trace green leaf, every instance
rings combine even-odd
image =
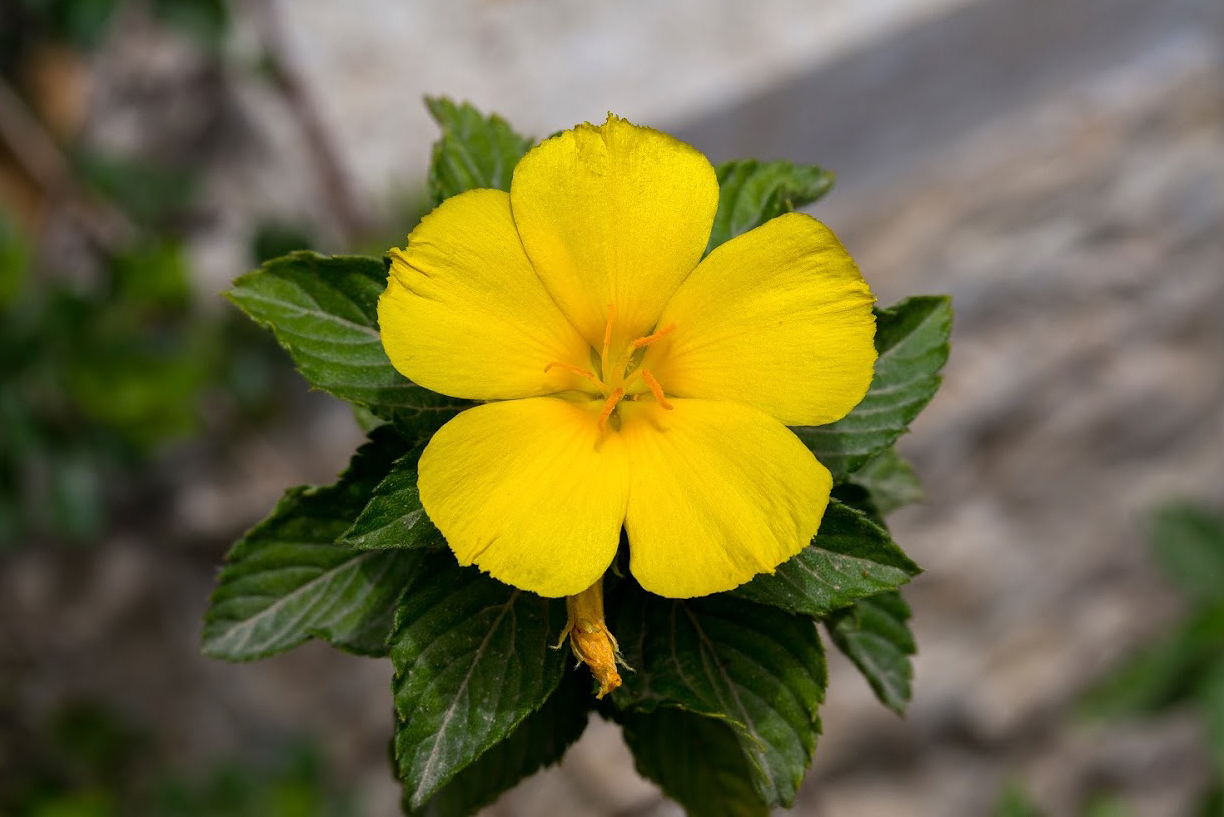
[[[381,418],[391,420],[410,438],[431,433],[469,403],[429,392],[410,382],[393,368],[383,348],[377,324],[377,301],[386,286],[387,274],[383,260],[357,256],[325,256],[302,250],[269,262],[237,279],[227,296],[256,322],[271,329],[293,358],[300,372],[313,386],[368,409]]]
[[[865,489],[872,507],[881,515],[885,515],[903,506],[922,501],[924,496],[919,479],[910,463],[901,457],[891,446],[874,457],[853,474],[851,482]]]
[[[1084,695],[1079,706],[1082,713],[1091,717],[1112,718],[1159,712],[1186,699],[1205,667],[1224,652],[1224,601],[1196,612],[1172,631],[1130,656]]]
[[[720,191],[719,203],[706,252],[735,237],[754,228],[775,217],[816,201],[828,192],[834,181],[834,174],[815,166],[794,165],[785,161],[769,162],[746,160],[723,163],[716,170]]]
[[[340,647],[363,654],[385,655],[387,635],[391,632],[396,601],[402,589],[417,572],[422,555],[409,551],[361,551],[333,543],[350,525],[397,455],[403,454],[403,441],[388,428],[381,428],[361,447],[337,482],[329,487],[297,487],[287,492],[270,517],[249,531],[231,550],[205,616],[202,651],[213,657],[238,661],[263,657],[291,648],[316,635]]]
[[[682,805],[687,813],[707,817],[767,817],[769,809],[752,786],[752,769],[740,746],[735,730],[722,721],[671,707],[662,707],[650,713],[625,713],[621,720],[625,741],[634,757],[636,769],[641,776],[656,783],[666,795]]]
[[[427,97],[425,101],[432,116],[442,129],[442,135],[434,146],[428,182],[434,207],[448,198],[471,189],[492,188],[508,191],[514,169],[518,161],[535,141],[519,135],[498,115],[485,116],[468,103],[458,104],[444,97]]]
[[[875,343],[878,354],[873,381],[866,396],[848,415],[837,422],[821,426],[794,428],[795,432],[833,474],[835,482],[842,482],[873,458],[893,445],[937,391],[941,379],[939,374],[948,357],[952,314],[950,298],[925,296],[906,299],[890,309],[878,310]]]
[[[426,515],[420,500],[417,485],[417,465],[423,446],[419,445],[394,462],[385,478],[375,487],[368,503],[351,527],[339,538],[340,543],[359,548],[401,548],[434,549],[445,547],[445,540]]]
[[[586,727],[592,701],[589,678],[584,677],[585,670],[566,672],[557,689],[540,708],[526,717],[506,739],[492,746],[461,771],[420,809],[414,812],[409,805],[404,811],[424,817],[465,817],[494,802],[499,796],[536,771],[559,762],[570,745],[577,741]]]
[[[565,651],[553,648],[566,623],[565,603],[559,599],[546,599],[502,584],[474,568],[460,568],[449,551],[416,552],[426,561],[404,593],[396,616],[398,627],[390,642],[395,674],[393,689],[398,720],[395,737],[395,756],[400,778],[406,783],[409,806],[417,809],[490,747],[506,739],[529,714],[542,706],[560,681],[566,659]]]
[[[827,682],[824,658],[816,628],[809,619],[725,595],[686,600],[658,598],[630,585],[620,606],[613,631],[619,635],[626,660],[636,672],[626,673],[624,686],[614,694],[614,701],[623,709],[650,711],[660,706],[677,706],[698,715],[720,719],[734,729],[737,741],[751,768],[751,780],[759,798],[769,805],[790,805],[812,757],[819,729],[817,711]]]
[[[1182,504],[1165,507],[1154,514],[1149,524],[1148,536],[1156,561],[1171,580],[1194,600],[1202,602],[1224,599],[1224,519],[1205,508]]]
[[[859,669],[880,701],[899,714],[903,714],[911,695],[912,668],[910,658],[917,649],[908,625],[910,609],[898,592],[887,592],[857,601],[853,607],[833,614],[826,623],[833,642]]]
[[[893,542],[885,529],[871,521],[865,514],[831,498],[819,531],[808,547],[780,566],[774,574],[762,574],[731,592],[735,596],[817,618],[821,618],[862,598],[895,588],[907,582],[920,570]]]

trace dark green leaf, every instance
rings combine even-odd
[[[809,546],[779,567],[774,574],[762,574],[731,592],[737,596],[816,618],[821,618],[862,598],[895,588],[909,581],[920,570],[892,541],[887,531],[861,513],[831,498],[817,535]]]
[[[398,721],[395,738],[395,757],[411,808],[418,808],[490,747],[506,739],[527,716],[542,705],[559,683],[567,656],[563,650],[553,648],[567,621],[564,601],[550,600],[505,585],[473,568],[460,568],[449,551],[412,551],[426,561],[404,593],[396,617],[398,627],[390,642],[395,674],[393,690]]]
[[[625,591],[613,630],[620,638],[626,660],[635,671],[624,674],[625,685],[613,695],[621,709],[652,710],[660,706],[677,706],[696,714],[719,719],[731,726],[751,769],[751,781],[760,799],[770,805],[790,805],[812,757],[819,729],[817,709],[824,696],[827,672],[817,631],[809,619],[725,595],[688,600],[666,599],[650,595],[631,585]]]
[[[764,162],[747,160],[727,162],[716,169],[720,190],[719,203],[706,252],[735,237],[756,227],[773,218],[813,202],[826,194],[834,182],[834,174],[815,166],[796,166],[784,161]]]
[[[682,805],[687,813],[704,817],[765,817],[770,811],[752,786],[752,769],[740,746],[735,730],[722,721],[671,707],[661,707],[650,713],[625,713],[621,719],[626,743],[633,755],[638,774],[660,786],[666,795]]]
[[[887,592],[857,601],[854,606],[833,614],[825,624],[836,646],[860,669],[880,702],[902,715],[911,696],[912,668],[910,658],[917,650],[908,625],[910,609],[898,592]]]
[[[1197,612],[1177,628],[1126,659],[1084,695],[1079,707],[1086,715],[1099,718],[1112,718],[1157,712],[1183,701],[1193,691],[1193,685],[1210,662],[1224,653],[1224,602]]]
[[[519,135],[500,117],[495,115],[486,116],[467,103],[457,105],[446,97],[426,97],[426,105],[443,132],[434,146],[428,182],[434,206],[448,198],[471,189],[492,188],[508,191],[515,166],[534,141]]]
[[[341,543],[360,548],[409,548],[425,549],[445,547],[445,540],[426,515],[421,503],[417,487],[417,464],[424,446],[417,446],[395,462],[382,482],[374,490],[369,501],[352,526],[339,538]]]
[[[389,429],[380,429],[358,451],[348,469],[334,485],[320,488],[300,487],[288,491],[270,517],[248,532],[231,550],[205,617],[203,650],[208,655],[229,660],[251,660],[288,649],[315,635],[341,647],[364,654],[385,654],[386,637],[391,632],[396,599],[417,568],[422,554],[409,551],[370,552],[333,544],[350,525],[397,455],[403,453],[403,442]]]
[[[409,807],[404,811],[428,817],[465,817],[494,802],[498,797],[535,772],[560,761],[566,751],[581,735],[588,723],[588,713],[593,700],[585,670],[566,672],[557,689],[540,708],[526,717],[505,740],[492,746],[454,777],[416,813]]]
[[[840,421],[822,426],[794,428],[795,432],[833,474],[835,482],[841,482],[895,442],[934,395],[940,383],[940,372],[948,357],[952,314],[950,298],[928,296],[906,299],[890,309],[877,310],[876,348],[879,355],[872,384],[864,400]]]
[[[897,453],[896,449],[889,447],[874,457],[852,475],[852,483],[865,489],[872,506],[880,515],[885,515],[903,506],[922,501],[924,496],[919,479],[912,466]]]
[[[325,256],[304,250],[265,263],[261,268],[241,276],[227,295],[233,302],[259,324],[269,327],[292,357],[301,373],[312,385],[345,400],[367,407],[377,416],[393,421],[409,437],[430,434],[468,403],[431,392],[409,382],[393,368],[383,348],[377,325],[377,302],[387,283],[386,265],[379,259],[355,256]]]
[[[1207,602],[1224,598],[1224,519],[1204,508],[1191,505],[1174,505],[1162,509],[1154,514],[1149,526],[1148,536],[1156,561],[1173,582],[1196,601]]]

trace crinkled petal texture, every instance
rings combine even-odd
[[[738,404],[705,400],[677,399],[671,412],[652,402],[628,402],[622,409],[621,437],[630,463],[630,489],[625,524],[629,539],[631,571],[646,590],[667,597],[690,597],[730,590],[761,572],[769,572],[804,548],[818,529],[832,487],[832,477],[789,429],[760,411]]]
[[[718,202],[719,188],[714,170],[702,153],[669,136],[610,115],[603,126],[580,125],[542,143],[522,157],[513,174],[510,196],[514,219],[527,254],[550,293],[594,349],[600,348],[608,318],[608,304],[616,304],[617,343],[631,340],[652,331],[667,301],[700,260],[708,240]]]
[[[462,564],[474,564],[502,582],[546,596],[574,595],[586,589],[601,576],[614,558],[626,510],[629,479],[623,441],[616,435],[600,435],[596,422],[600,403],[585,404],[545,397],[486,404],[465,410],[437,431],[420,458],[418,485],[422,504]]]
[[[379,302],[379,319],[384,346],[393,365],[409,379],[428,389],[456,397],[483,400],[527,397],[554,393],[575,386],[575,375],[557,367],[546,373],[548,363],[561,362],[585,368],[589,365],[589,346],[562,313],[534,272],[516,232],[507,194],[501,190],[473,190],[448,199],[424,219],[410,235],[406,249],[393,251],[389,283]]]
[[[875,360],[873,296],[850,256],[830,230],[810,216],[787,213],[715,248],[682,284],[665,308],[659,323],[677,327],[669,336],[649,347],[645,362],[670,395],[736,402],[759,409],[788,425],[818,425],[840,419],[863,398],[871,382]]]

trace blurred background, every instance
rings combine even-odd
[[[952,292],[957,319],[944,388],[901,444],[925,482],[927,501],[893,517],[895,539],[928,571],[907,588],[919,644],[914,702],[905,721],[884,710],[852,667],[833,655],[822,743],[793,813],[826,817],[1023,814],[1172,816],[1224,812],[1224,697],[1187,696],[1207,651],[1224,654],[1220,635],[1153,659],[1224,583],[1214,510],[1224,508],[1224,7],[1212,0],[671,0],[454,0],[430,3],[368,0],[0,0],[0,814],[22,817],[134,815],[393,815],[399,796],[385,758],[390,731],[389,662],[345,656],[316,643],[255,665],[224,665],[198,656],[199,621],[225,548],[292,484],[330,482],[362,436],[345,405],[307,389],[272,342],[217,295],[240,272],[293,248],[376,253],[401,241],[425,205],[423,180],[435,131],[420,100],[425,93],[465,99],[538,136],[614,113],[678,134],[717,161],[747,157],[817,163],[838,172],[839,186],[811,211],[841,234],[884,306],[908,294]],[[492,815],[672,815],[680,812],[636,776],[614,726],[596,722],[562,765],[538,775],[489,810]],[[1149,658],[1145,670],[1117,673],[1137,649]],[[1191,553],[1162,573],[1160,552]]]

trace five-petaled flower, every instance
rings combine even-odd
[[[447,199],[414,229],[405,248],[392,251],[391,279],[378,307],[383,342],[394,367],[420,386],[451,396],[479,401],[436,432],[419,461],[420,502],[462,564],[474,564],[505,583],[547,596],[573,596],[597,583],[616,555],[622,527],[627,534],[631,572],[647,591],[670,597],[693,597],[731,589],[795,556],[816,533],[831,489],[831,475],[786,426],[825,424],[843,417],[867,392],[875,361],[873,296],[841,244],[825,226],[805,214],[784,214],[717,247],[703,259],[718,203],[719,183],[705,156],[669,136],[610,116],[603,126],[582,125],[546,140],[526,154],[515,168],[510,191],[475,189]]]

